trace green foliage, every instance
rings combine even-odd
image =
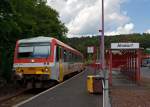
[[[149,49],[145,49],[144,52],[146,54],[150,54],[150,50]]]
[[[8,80],[10,79],[12,66],[13,62],[13,54],[15,46],[16,41],[19,39],[32,37],[39,36],[48,36],[57,38],[63,41],[66,41],[66,37],[65,34],[67,33],[67,29],[64,25],[59,19],[59,15],[57,12],[57,11],[46,5],[46,3],[41,0],[0,0],[0,72],[1,70],[0,75],[3,75],[4,78]]]
[[[150,34],[142,33],[144,34],[137,34],[139,33],[135,34],[122,35],[110,36],[105,36],[105,49],[109,49],[110,48],[110,44],[112,43],[123,42],[138,42],[140,43],[140,47],[145,49],[146,48],[150,48]],[[68,40],[68,44],[69,44],[73,47],[79,50],[83,53],[85,54],[83,55],[87,58],[88,58],[87,49],[88,46],[92,46],[99,47],[100,36],[99,38],[99,36],[95,36],[93,37],[89,37],[73,38],[69,38]],[[99,53],[99,48],[98,51]]]

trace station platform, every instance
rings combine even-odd
[[[20,104],[15,105],[14,107],[102,107],[103,105],[103,96],[98,94],[91,94],[87,92],[86,79],[87,81],[87,75],[91,75],[96,73],[94,71],[92,68],[88,67],[84,71],[75,76],[70,79],[65,81],[66,82],[61,83],[53,88],[48,89],[47,91],[43,92],[40,94],[34,97],[30,98],[30,99],[20,103]]]

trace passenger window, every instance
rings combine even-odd
[[[59,62],[60,58],[60,47],[58,45],[56,48],[56,62]]]
[[[64,62],[67,62],[67,51],[65,50],[64,49],[63,54]]]
[[[69,52],[69,62],[72,62],[72,54],[73,53]]]

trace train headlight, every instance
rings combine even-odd
[[[42,70],[44,72],[48,72],[49,70],[47,67]]]
[[[45,68],[45,71],[48,72],[50,70],[47,68]]]

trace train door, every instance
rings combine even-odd
[[[62,56],[63,54],[63,59],[62,57],[63,61],[62,59],[63,63],[63,72],[64,70],[63,74],[65,75],[69,74],[68,69],[68,65],[69,59],[68,50],[64,49],[62,49],[63,52]]]
[[[56,49],[56,62],[58,66],[57,65],[58,69],[57,67],[58,71],[58,78],[59,82],[62,82],[63,80],[63,66],[62,53],[62,48],[59,46],[57,46]]]

